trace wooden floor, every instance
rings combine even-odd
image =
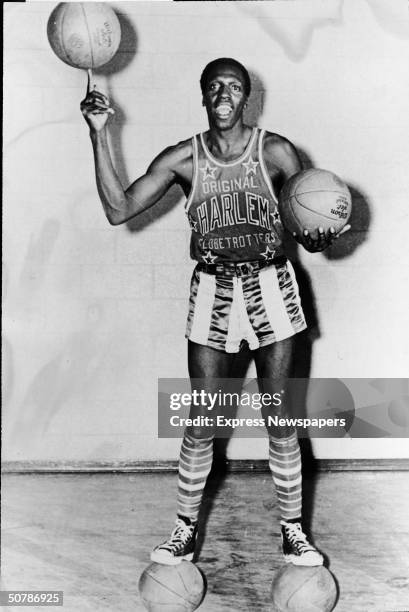
[[[120,474],[26,475],[10,474],[3,477],[2,589],[64,590],[64,607],[46,609],[81,612],[90,611],[136,612],[144,610],[138,595],[138,578],[149,561],[149,550],[169,534],[175,509],[176,474]],[[316,544],[328,555],[330,568],[338,582],[340,594],[336,612],[409,612],[409,477],[407,472],[333,472],[304,479],[304,491]],[[206,575],[209,590],[199,612],[242,612],[269,611],[269,588],[273,574],[282,564],[279,548],[278,512],[269,474],[219,474],[211,481],[203,508],[206,519],[198,565]]]

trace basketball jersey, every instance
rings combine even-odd
[[[242,156],[233,161],[225,162],[215,158],[207,148],[203,134],[192,137],[193,151],[193,176],[192,187],[186,203],[186,211],[192,232],[190,248],[191,257],[199,262],[214,264],[230,261],[250,261],[259,260],[268,262],[283,254],[283,228],[277,206],[277,199],[263,159],[263,139],[265,131],[254,127],[249,142]]]

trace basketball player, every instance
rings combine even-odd
[[[146,172],[125,190],[119,180],[112,163],[107,141],[106,119],[113,112],[105,95],[90,89],[80,108],[89,126],[94,153],[98,191],[107,218],[112,225],[122,224],[157,203],[172,185],[179,184],[186,197],[186,211],[191,230],[191,256],[197,263],[192,279],[186,335],[188,339],[188,368],[191,379],[200,379],[207,392],[217,392],[219,388],[214,379],[228,377],[233,356],[246,341],[253,353],[261,392],[273,394],[279,390],[278,381],[288,378],[293,356],[295,335],[306,327],[293,269],[284,252],[283,229],[277,207],[277,195],[286,180],[302,168],[295,147],[282,136],[245,125],[243,115],[251,89],[249,74],[243,65],[231,58],[220,58],[208,64],[201,75],[200,83],[210,130],[166,149],[155,158]],[[193,558],[197,533],[197,520],[204,487],[212,464],[214,430],[210,427],[186,427],[180,454],[176,524],[168,540],[156,547],[150,559],[165,564],[176,564]],[[285,560],[298,565],[322,565],[323,557],[308,540],[302,529],[301,508],[301,458],[296,432],[287,426],[276,430],[269,428],[269,463],[276,488],[281,516],[282,547]],[[309,251],[322,251],[337,237],[333,228],[326,234],[319,227],[314,235],[307,232],[295,237]],[[268,407],[263,414],[288,415],[284,401],[280,406]],[[192,406],[190,417],[207,414],[207,406]]]

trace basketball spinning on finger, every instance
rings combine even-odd
[[[284,185],[279,196],[279,209],[284,226],[293,234],[301,235],[305,229],[312,234],[316,233],[317,228],[322,228],[326,234],[332,227],[337,235],[344,228],[350,217],[352,206],[351,194],[347,186],[340,178],[330,171],[321,169],[309,169],[300,172],[291,177]]]
[[[64,2],[58,4],[50,15],[47,26],[47,34],[50,45],[57,56],[64,62],[73,67],[87,70],[88,75],[86,95],[87,99],[91,91],[92,70],[106,64],[113,58],[119,47],[121,39],[121,30],[118,17],[109,5],[99,2]],[[109,108],[109,100],[102,94],[96,91],[96,86],[94,85],[92,100],[94,107],[93,113],[114,113],[113,109]]]
[[[108,4],[101,2],[64,2],[58,4],[50,15],[47,26],[47,36],[52,49],[61,60],[71,66],[88,70],[98,68],[109,62],[118,50],[121,38],[121,30],[118,17]]]

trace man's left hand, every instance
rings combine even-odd
[[[313,234],[308,230],[304,228],[302,236],[298,236],[295,231],[293,234],[294,239],[302,245],[308,252],[319,252],[324,250],[332,244],[340,236],[352,227],[348,223],[338,234],[332,226],[326,234],[322,227],[317,227]]]

